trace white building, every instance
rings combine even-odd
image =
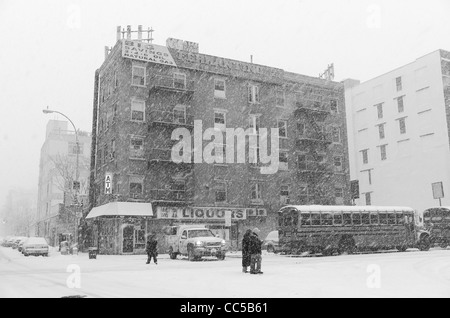
[[[426,207],[439,206],[439,199],[434,199],[432,184],[442,182],[444,192],[443,205],[450,205],[450,141],[449,136],[450,128],[450,52],[438,50],[420,58],[409,64],[363,83],[353,80],[344,81],[346,88],[346,105],[348,117],[348,126],[351,180],[359,180],[360,199],[356,200],[356,205],[394,205],[409,206],[422,212]]]

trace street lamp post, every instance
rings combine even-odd
[[[64,114],[58,111],[50,110],[48,108],[43,110],[44,115],[45,114],[50,114],[55,113],[60,115],[66,118],[72,125],[75,133],[76,143],[76,154],[75,181],[77,185],[74,190],[75,190],[75,199],[78,206],[78,193],[80,184],[79,181],[79,153],[80,151],[79,147],[79,143],[78,132],[74,124],[71,119]],[[78,240],[78,218],[76,214],[75,215],[75,237],[77,241],[77,245],[79,243]],[[73,184],[72,187],[73,189]]]

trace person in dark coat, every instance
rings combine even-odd
[[[258,235],[260,232],[259,228],[255,228],[252,233],[250,237],[249,247],[249,251],[251,255],[250,273],[253,274],[264,274],[261,270],[262,255],[262,246],[263,242],[259,239]]]
[[[155,239],[155,235],[151,235],[148,240],[147,243],[146,248],[146,252],[148,256],[148,259],[146,264],[150,264],[150,263],[153,257],[153,259],[155,264],[157,264],[157,254],[158,256],[157,249],[157,240]]]
[[[244,273],[248,273],[247,268],[250,266],[251,262],[251,255],[249,252],[250,236],[251,238],[252,232],[249,228],[245,233],[243,237],[242,244],[242,270]]]

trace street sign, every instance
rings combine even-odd
[[[443,182],[437,182],[432,184],[433,195],[434,199],[440,199],[444,198]]]
[[[105,178],[105,194],[112,194],[112,174],[110,173],[106,173]]]

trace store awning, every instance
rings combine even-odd
[[[93,208],[86,218],[87,219],[92,219],[100,217],[128,216],[149,217],[153,217],[152,203],[122,202],[112,202],[98,207]]]

